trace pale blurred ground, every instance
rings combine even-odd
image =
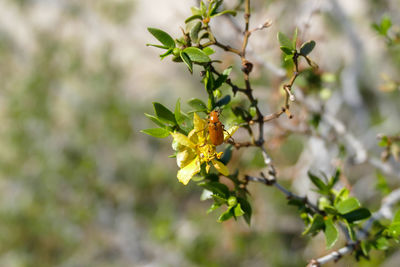
[[[177,37],[194,1],[184,0],[17,0],[0,0],[0,266],[277,266],[304,266],[307,260],[325,253],[323,236],[318,236],[314,241],[300,235],[303,226],[294,209],[287,206],[284,197],[273,189],[251,185],[255,217],[250,228],[242,221],[217,224],[215,214],[205,215],[209,203],[199,202],[200,191],[193,183],[185,187],[176,180],[177,167],[174,160],[166,157],[171,154],[170,139],[156,140],[139,133],[141,129],[153,127],[142,113],[152,113],[151,101],[158,101],[172,107],[179,96],[184,103],[193,96],[205,98],[198,73],[190,75],[182,64],[159,60],[159,50],[144,45],[155,40],[146,30],[147,26],[160,28]],[[372,23],[380,20],[383,14],[391,15],[394,24],[400,25],[400,1],[328,1],[318,0],[296,1],[252,1],[255,12],[252,18],[253,26],[271,18],[273,26],[265,31],[255,33],[251,38],[249,58],[266,65],[257,64],[254,71],[255,93],[265,111],[275,109],[269,104],[281,96],[275,91],[285,73],[280,66],[280,54],[276,34],[279,30],[290,35],[298,25],[302,41],[314,39],[317,45],[311,56],[320,66],[321,71],[339,75],[337,81],[329,85],[333,96],[326,106],[331,113],[337,115],[377,158],[381,150],[376,144],[376,134],[380,132],[391,134],[399,132],[399,92],[384,92],[378,89],[382,85],[381,72],[398,81],[400,62],[399,50],[388,50],[384,41],[371,28]],[[284,179],[293,181],[294,191],[309,194],[309,183],[305,175],[309,168],[332,172],[334,159],[339,155],[337,148],[318,139],[296,135],[282,146],[269,144]],[[366,164],[354,167],[348,164],[343,169],[353,185],[353,191],[366,204],[376,208],[381,196],[374,190],[375,170]],[[236,34],[226,18],[218,18],[217,32],[222,40],[237,46]],[[244,160],[236,162],[245,170],[258,172],[260,158],[252,150],[239,154]],[[395,266],[400,253],[390,252],[385,262],[383,254],[375,253],[371,264],[364,261],[359,266]],[[354,260],[339,261],[338,266],[354,266]],[[400,184],[395,176],[387,176],[393,186]],[[274,135],[271,127],[267,129],[267,136]],[[228,62],[235,63],[235,59],[227,57]]]

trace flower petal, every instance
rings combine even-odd
[[[194,116],[193,120],[194,124],[194,128],[196,132],[202,132],[206,129],[207,125],[207,124],[206,120],[202,119],[195,113],[194,112]]]
[[[192,149],[185,149],[178,152],[176,157],[177,161],[177,164],[179,168],[182,168],[189,164],[195,157],[196,155]]]
[[[179,181],[185,185],[189,182],[192,177],[199,172],[200,172],[200,162],[197,156],[195,159],[183,168],[178,171],[177,177]]]
[[[226,176],[230,175],[229,174],[229,171],[227,167],[221,162],[213,159],[212,162],[215,168],[222,174]]]
[[[195,144],[192,143],[189,139],[189,138],[182,134],[177,132],[173,133],[171,133],[171,134],[176,142],[181,145],[189,147],[194,149],[195,148]]]
[[[225,131],[224,132],[224,141],[226,141],[240,128],[237,126],[232,126],[232,127]]]

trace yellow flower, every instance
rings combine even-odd
[[[202,163],[206,163],[206,171],[208,172],[211,166],[209,165],[210,161],[214,167],[222,174],[226,176],[230,173],[228,169],[222,162],[216,160],[221,158],[223,152],[217,152],[215,146],[210,143],[208,136],[206,133],[207,125],[207,121],[201,118],[194,112],[193,124],[194,122],[194,129],[186,136],[177,132],[170,134],[174,137],[173,144],[173,148],[178,151],[177,156],[177,165],[181,168],[178,172],[177,177],[179,181],[186,185],[194,175],[200,172],[201,166]],[[230,138],[233,133],[239,128],[235,125],[224,134],[224,139],[225,141]]]

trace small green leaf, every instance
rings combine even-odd
[[[371,216],[371,212],[368,209],[364,208],[360,208],[347,213],[340,216],[344,218],[350,223],[366,219],[370,217]]]
[[[375,244],[376,249],[381,250],[387,250],[389,247],[389,242],[386,237],[381,237],[376,240],[374,246]]]
[[[224,11],[217,13],[214,14],[209,17],[215,17],[227,14],[229,14],[233,16],[236,16],[237,12],[234,10],[224,10]]]
[[[153,104],[156,116],[159,120],[165,123],[167,123],[172,125],[176,125],[175,115],[170,110],[160,103],[156,102],[153,102]]]
[[[326,191],[328,189],[326,184],[318,177],[310,172],[308,172],[308,175],[313,184],[320,190],[322,191]]]
[[[369,252],[371,249],[371,245],[369,240],[362,240],[360,245],[363,253],[366,256],[368,256]]]
[[[244,215],[245,213],[242,209],[240,203],[239,203],[235,206],[234,211],[234,213],[236,217],[238,217]]]
[[[164,128],[167,126],[161,122],[158,118],[152,115],[145,113],[144,113],[147,118],[148,118],[156,124],[161,127]]]
[[[326,248],[329,249],[335,244],[338,239],[339,235],[338,231],[335,226],[332,220],[332,218],[327,218],[329,219],[325,220],[325,230],[324,230],[326,241]]]
[[[392,25],[391,18],[389,16],[385,15],[385,17],[384,15],[381,21],[380,30],[380,31],[382,35],[387,35],[388,30],[390,29]]]
[[[287,55],[293,55],[294,53],[294,52],[291,48],[283,46],[280,46],[280,49]]]
[[[150,46],[159,48],[164,49],[168,49],[170,48],[162,45],[152,44],[146,44],[146,46]]]
[[[187,23],[194,20],[199,19],[201,20],[202,18],[203,17],[199,14],[195,15],[193,15],[189,17],[185,20],[185,23]]]
[[[216,194],[225,199],[227,199],[229,196],[229,190],[227,186],[221,183],[217,182],[200,182],[198,185],[212,192],[214,193],[212,194]]]
[[[207,110],[207,106],[206,105],[202,100],[195,98],[190,100],[189,100],[188,104],[192,107],[197,111],[205,111]]]
[[[339,203],[348,198],[349,194],[349,190],[347,188],[343,187],[340,191],[341,192],[337,193],[335,198],[334,203],[335,206]]]
[[[252,213],[252,209],[250,204],[246,199],[239,197],[237,199],[241,206],[241,208],[244,212],[244,216],[243,216],[248,225],[250,225]]]
[[[357,237],[352,224],[351,224],[346,220],[344,220],[345,222],[346,227],[351,240],[356,241]]]
[[[387,147],[389,144],[389,140],[387,136],[382,136],[382,137],[378,143],[379,146],[383,147]]]
[[[214,202],[208,210],[207,209],[207,214],[210,213],[220,207],[220,205],[215,203]]]
[[[221,107],[228,104],[230,102],[231,98],[231,96],[229,95],[224,96],[222,99],[221,98],[218,102],[217,100],[216,106]]]
[[[316,44],[315,41],[312,40],[304,43],[303,43],[300,49],[300,54],[304,56],[307,56],[314,48]]]
[[[141,130],[140,132],[147,134],[154,137],[160,138],[164,138],[170,135],[170,133],[167,129],[161,128],[153,128],[149,129]]]
[[[198,35],[200,30],[201,30],[202,23],[203,22],[199,21],[191,28],[190,33],[190,37],[193,43],[198,43],[199,41],[199,37]]]
[[[337,169],[336,169],[335,173],[330,180],[328,184],[328,186],[330,189],[334,187],[335,184],[339,181],[340,175],[341,172],[339,168]]]
[[[204,47],[206,48],[202,48],[204,49],[202,50],[205,54],[209,56],[215,53],[215,51],[210,47]]]
[[[319,214],[315,214],[310,224],[305,230],[302,234],[304,235],[309,234],[314,235],[324,228],[324,221],[323,217]]]
[[[228,78],[231,72],[232,68],[232,66],[229,67],[223,71],[223,72],[217,79],[214,84],[214,89],[217,89],[222,86],[222,85]]]
[[[376,174],[377,178],[377,182],[375,187],[384,195],[386,195],[390,193],[390,188],[386,180],[386,177],[379,171],[378,170]]]
[[[175,48],[175,43],[172,37],[167,33],[159,29],[153,28],[147,28],[150,33],[161,43],[165,46],[169,48]]]
[[[392,222],[391,224],[385,232],[387,232],[388,236],[395,237],[393,238],[398,238],[400,235],[400,222]]]
[[[225,165],[227,165],[232,157],[232,150],[233,148],[230,144],[224,151],[224,152],[221,159],[219,160]]]
[[[180,52],[180,57],[184,63],[185,63],[188,68],[191,74],[192,72],[193,74],[193,64],[189,57],[185,52],[181,51]]]
[[[234,215],[230,208],[228,210],[221,214],[219,218],[218,217],[218,222],[222,222],[227,220],[231,218]]]
[[[293,59],[293,54],[286,54],[285,52],[284,60],[285,62],[289,61]]]
[[[191,61],[199,63],[207,63],[211,61],[207,54],[200,49],[195,47],[188,47],[183,50],[187,55],[188,55],[191,60]]]
[[[340,202],[335,205],[336,209],[338,210],[340,214],[345,214],[357,209],[361,206],[358,200],[359,199],[353,198],[355,197],[351,197],[347,199]]]
[[[195,7],[191,7],[191,11],[193,15],[201,15],[201,10],[199,8]]]
[[[179,124],[180,124],[184,121],[184,117],[181,112],[180,105],[180,98],[178,98],[177,102],[176,102],[174,114],[176,122]]]
[[[281,47],[285,47],[290,50],[295,50],[295,47],[293,45],[292,39],[291,41],[286,35],[281,32],[278,32],[278,40],[281,46]]]
[[[296,49],[297,40],[298,34],[298,29],[296,26],[292,40],[292,44],[294,49]]]
[[[160,55],[160,58],[163,59],[168,56],[172,54],[173,53],[173,49],[171,48],[169,49],[164,53]]]
[[[398,210],[397,211],[394,216],[393,221],[394,222],[399,222],[400,224],[400,209]]]

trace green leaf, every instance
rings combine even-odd
[[[248,225],[250,225],[252,213],[252,209],[250,204],[246,199],[239,197],[237,199],[241,206],[241,208],[244,212],[244,216],[243,216]]]
[[[195,98],[190,100],[189,99],[188,104],[192,107],[197,111],[205,111],[207,110],[207,106],[206,105],[202,100]]]
[[[351,224],[346,220],[344,220],[345,222],[346,227],[351,240],[356,241],[357,237],[352,225],[353,224]]]
[[[278,40],[281,46],[281,47],[285,47],[289,49],[290,50],[295,50],[295,47],[293,45],[292,39],[291,41],[286,35],[281,32],[278,32]]]
[[[325,220],[325,230],[324,230],[326,241],[326,248],[329,249],[335,244],[338,239],[339,235],[338,231],[335,226],[332,220],[332,218],[327,218],[329,219]]]
[[[180,52],[180,57],[182,60],[186,65],[191,73],[193,73],[193,64],[191,60],[187,54],[185,52],[181,51]]]
[[[341,192],[337,193],[335,198],[334,203],[335,206],[340,202],[348,198],[349,192],[350,191],[346,188],[344,187],[339,191]]]
[[[315,41],[312,40],[304,43],[303,43],[300,49],[300,54],[304,56],[307,56],[314,48],[316,44]]]
[[[211,61],[207,54],[200,49],[195,47],[188,47],[183,50],[187,55],[188,55],[191,60],[191,61],[199,63],[207,63]]]
[[[294,49],[296,49],[297,40],[298,34],[298,29],[296,26],[292,40],[292,44]]]
[[[227,199],[229,196],[229,190],[227,186],[221,183],[217,182],[200,182],[198,185],[212,192],[214,193],[212,194],[216,194],[225,199]]]
[[[147,134],[154,137],[160,138],[164,138],[170,135],[170,133],[167,129],[161,128],[153,128],[149,129],[141,130],[140,132]]]
[[[200,0],[200,11],[202,16],[204,17],[207,15],[206,11],[207,13],[207,8],[203,1],[204,0]]]
[[[167,123],[172,125],[176,125],[175,115],[170,110],[160,103],[156,102],[153,102],[153,104],[156,116],[159,120],[165,123]]]
[[[191,7],[191,11],[193,15],[201,15],[201,10],[199,8],[195,7]]]
[[[389,30],[392,25],[391,18],[389,16],[385,15],[385,17],[384,15],[381,21],[380,30],[380,31],[382,35],[387,35],[388,30]]]
[[[224,0],[217,0],[210,10],[209,12],[209,16],[211,16],[217,13],[217,9],[222,5],[223,1]]]
[[[351,197],[336,204],[335,205],[336,209],[338,210],[340,214],[345,214],[357,209],[361,206],[358,200],[359,199],[353,198],[355,197]]]
[[[214,84],[214,89],[217,89],[222,86],[222,85],[228,78],[232,70],[232,66],[229,67],[223,71],[223,72],[217,79]]]
[[[328,186],[331,190],[333,188],[335,184],[339,181],[340,175],[341,172],[339,168],[337,169],[336,169],[335,173],[332,177],[328,184]]]
[[[164,53],[160,55],[160,58],[163,59],[173,53],[173,49],[171,48],[169,49]]]
[[[219,218],[218,217],[218,222],[222,222],[227,220],[231,218],[234,215],[230,208],[228,210],[221,214]]]
[[[304,235],[309,234],[314,235],[324,228],[324,221],[323,217],[319,214],[315,214],[310,224],[309,225],[302,234]]]
[[[371,216],[371,212],[368,209],[364,208],[360,208],[347,213],[340,216],[344,218],[350,223],[366,219],[370,217]]]
[[[232,156],[232,150],[233,148],[230,144],[224,151],[224,152],[221,159],[219,160],[225,165],[227,165],[229,162]]]
[[[392,237],[397,238],[400,236],[400,222],[393,222],[388,228],[385,232],[387,232],[388,235]]]
[[[230,102],[231,98],[231,96],[229,95],[224,96],[222,99],[221,98],[218,102],[217,100],[216,106],[221,107],[228,104]]]
[[[164,128],[167,126],[161,122],[158,118],[152,115],[145,113],[144,113],[147,118],[148,118],[156,124],[161,127]]]
[[[161,43],[165,46],[169,48],[175,48],[175,43],[172,37],[167,33],[159,29],[153,28],[147,28],[150,33]]]
[[[294,52],[291,48],[283,46],[280,46],[280,49],[287,55],[293,55],[294,53]]]
[[[179,124],[183,123],[184,119],[185,119],[181,112],[180,105],[180,98],[178,98],[177,102],[176,102],[174,114],[176,122]]]
[[[223,11],[210,16],[211,17],[215,17],[227,14],[229,14],[233,16],[236,16],[237,12],[234,10],[225,10]]]
[[[371,245],[369,240],[362,240],[360,245],[363,253],[366,256],[368,256],[369,252],[371,249]]]
[[[185,23],[187,23],[194,20],[199,19],[201,20],[202,18],[203,17],[199,14],[195,14],[197,15],[193,15],[189,17],[185,20]]]
[[[200,30],[201,30],[202,23],[203,22],[199,21],[191,28],[190,33],[190,37],[192,41],[192,42],[197,43],[199,42],[199,37],[198,35]]]
[[[390,193],[390,188],[386,180],[386,177],[379,171],[378,170],[376,174],[377,178],[377,182],[375,186],[375,188],[379,190],[383,195],[386,195]]]
[[[381,237],[376,240],[374,245],[376,249],[381,250],[387,250],[389,247],[389,242],[386,237]]]
[[[393,221],[394,222],[399,222],[400,224],[400,209],[398,210],[397,211],[394,216]]]
[[[214,202],[208,210],[207,209],[207,214],[210,213],[220,207],[220,205],[215,203]]]
[[[159,48],[164,49],[168,49],[170,48],[162,45],[152,44],[146,44],[146,46],[150,46]]]
[[[241,205],[239,202],[235,207],[234,210],[234,215],[237,217],[241,216],[245,214],[246,213],[242,210]]]
[[[378,143],[379,146],[383,147],[387,147],[389,144],[389,140],[387,136],[382,136],[382,137]]]
[[[210,47],[204,47],[206,48],[202,48],[204,49],[202,50],[205,54],[209,56],[210,55],[214,54],[216,52]]]
[[[293,59],[293,54],[288,54],[284,53],[287,55],[284,56],[284,60],[285,62],[289,61]]]
[[[320,190],[323,192],[326,192],[327,188],[328,189],[326,184],[318,177],[310,172],[308,172],[308,175],[313,184]]]

